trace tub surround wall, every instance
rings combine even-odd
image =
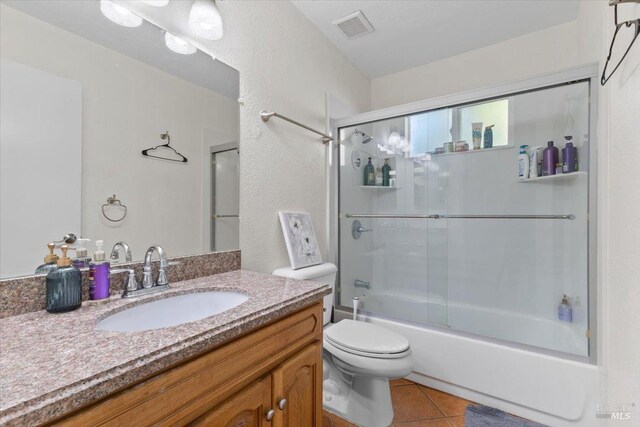
[[[46,309],[46,275],[34,275],[0,280],[0,318],[4,318]],[[240,269],[241,257],[241,251],[218,252],[200,255],[169,258],[179,264],[167,267],[167,273],[170,284],[182,281]],[[113,273],[111,277],[111,297],[119,297],[123,290],[128,273]],[[142,275],[143,261],[133,263],[113,264],[110,268],[133,268],[136,272],[136,276],[140,285]],[[83,285],[83,301],[89,301],[89,292],[88,269],[83,269],[82,273]],[[158,263],[156,259],[153,264],[153,276],[157,277]],[[101,302],[96,300],[95,304]]]
[[[623,63],[607,84],[599,89],[598,104],[598,196],[598,269],[599,275],[598,298],[598,363],[603,372],[598,403],[602,405],[625,405],[630,411],[630,419],[610,421],[611,426],[636,426],[640,417],[640,325],[640,311],[638,307],[640,300],[640,221],[640,192],[637,185],[640,181],[640,168],[635,164],[640,155],[640,127],[637,122],[640,115],[640,47],[637,40]],[[577,49],[581,62],[600,61],[602,70],[614,29],[614,9],[605,1],[582,1],[578,16],[579,35]],[[640,18],[640,4],[629,3],[618,6],[619,21]],[[626,47],[630,40],[622,32],[616,43]]]

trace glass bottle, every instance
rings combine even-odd
[[[367,186],[370,185],[375,185],[375,169],[371,161],[371,157],[368,157],[368,162],[364,169],[364,180],[363,185]]]
[[[384,161],[384,165],[382,167],[382,185],[385,186],[390,186],[390,177],[391,167],[389,164],[390,159],[386,158]]]
[[[60,313],[74,310],[80,307],[82,302],[82,290],[81,286],[82,282],[81,273],[76,267],[72,265],[72,260],[67,256],[68,246],[63,244],[61,248],[63,254],[62,258],[58,259],[57,264],[57,268],[50,270],[46,278],[46,308],[49,313]]]

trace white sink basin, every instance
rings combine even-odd
[[[224,312],[241,304],[247,300],[248,296],[238,292],[216,291],[200,292],[178,295],[135,306],[112,315],[98,322],[96,328],[100,330],[119,332],[127,332],[151,330],[175,326],[199,320]]]

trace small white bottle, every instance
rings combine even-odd
[[[518,157],[518,180],[525,180],[529,179],[530,163],[529,157],[527,151],[528,145],[520,145],[520,151]]]
[[[542,147],[533,147],[531,150],[530,159],[529,178],[536,178],[540,176],[539,170],[539,166],[541,162],[542,152]]]

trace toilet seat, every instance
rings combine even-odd
[[[401,335],[382,327],[364,322],[346,319],[324,330],[325,339],[333,346],[347,353],[360,356],[384,359],[395,359],[404,357],[410,353],[409,341]]]

